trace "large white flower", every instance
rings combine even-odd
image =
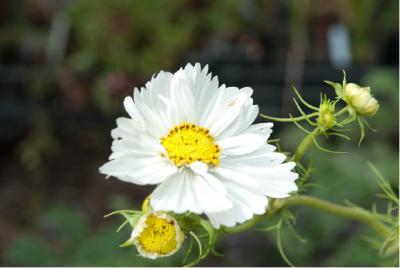
[[[266,143],[272,131],[272,123],[261,123],[252,125],[259,112],[258,106],[253,104],[251,87],[240,88],[219,85],[217,78],[208,73],[208,66],[202,69],[198,63],[194,66],[188,64],[184,69],[180,69],[176,73],[160,72],[147,83],[144,88],[134,90],[134,100],[130,97],[125,97],[124,106],[130,118],[117,118],[117,128],[112,130],[113,143],[110,161],[100,168],[100,172],[124,181],[141,185],[151,184],[158,185],[151,195],[150,203],[154,210],[181,213],[188,211],[199,214],[206,213],[214,227],[218,228],[222,225],[232,226],[252,218],[254,214],[264,214],[268,203],[268,197],[277,198],[284,198],[297,189],[295,181],[299,175],[290,171],[295,163],[283,163],[286,157],[282,153],[274,152],[275,147]]]

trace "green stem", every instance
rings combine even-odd
[[[298,146],[295,153],[292,158],[291,160],[297,162],[301,159],[307,150],[313,143],[315,138],[320,134],[320,130],[317,128],[316,128],[306,136],[303,139]]]
[[[226,233],[234,234],[235,233],[240,233],[248,230],[252,228],[262,219],[264,215],[255,215],[253,218],[243,223],[244,224],[237,225],[233,227],[223,227],[222,231]]]
[[[237,225],[233,227],[224,227],[223,226],[222,231],[226,233],[239,233],[245,231],[246,231],[252,228],[259,222],[263,219],[268,219],[272,217],[276,214],[277,210],[281,208],[280,206],[275,206],[275,203],[281,199],[275,199],[271,198],[270,200],[269,198],[268,210],[262,215],[256,215],[251,219],[243,223],[244,224]]]
[[[281,118],[269,116],[264,114],[260,113],[260,116],[266,119],[267,119],[279,122],[289,122],[300,121],[311,118],[318,115],[318,113],[316,112],[303,116],[297,117],[285,118]]]
[[[367,210],[357,207],[350,207],[342,205],[335,204],[321,199],[309,196],[301,195],[297,195],[283,200],[283,205],[286,207],[297,205],[309,207],[314,208],[333,214],[358,221],[367,224],[379,234],[385,238],[391,233],[387,226],[377,219],[377,216]]]
[[[335,204],[318,198],[302,195],[297,195],[284,199],[275,199],[274,201],[266,213],[262,216],[258,215],[243,224],[228,228],[224,228],[223,231],[227,233],[239,233],[250,229],[253,227],[262,219],[268,218],[272,216],[278,211],[285,207],[296,206],[302,206],[314,208],[329,213],[358,221],[366,224],[376,231],[380,235],[385,238],[390,234],[389,228],[379,220],[377,216],[369,211],[358,207],[351,207]]]
[[[348,110],[348,106],[347,106],[343,108],[336,113],[335,114],[334,116],[337,117],[344,113]]]

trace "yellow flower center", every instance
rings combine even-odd
[[[171,220],[160,218],[153,214],[151,214],[145,219],[146,226],[139,236],[138,240],[141,245],[145,251],[150,252],[156,253],[161,255],[165,255],[175,250],[177,246],[176,235],[175,229],[174,222]]]
[[[167,151],[168,156],[178,168],[186,164],[190,164],[196,161],[200,161],[208,165],[217,166],[219,163],[219,158],[221,151],[219,147],[215,142],[214,137],[209,134],[209,130],[203,127],[188,123],[183,123],[170,130],[167,137],[161,137],[161,143]]]

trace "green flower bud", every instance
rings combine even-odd
[[[335,126],[336,122],[336,121],[334,113],[334,106],[329,100],[325,99],[324,99],[320,105],[319,110],[319,115],[317,119],[318,126],[324,131],[325,131]]]
[[[371,92],[370,87],[360,87],[359,85],[352,83],[348,83],[344,89],[344,99],[358,114],[368,116],[373,116],[378,111],[379,107],[378,101],[372,96]]]

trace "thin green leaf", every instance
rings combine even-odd
[[[291,261],[289,260],[284,251],[282,246],[281,235],[281,226],[282,220],[280,220],[276,229],[276,237],[278,250],[281,255],[281,256],[283,259],[289,266],[294,267],[295,267]]]
[[[313,139],[314,144],[319,150],[329,153],[341,154],[346,153],[348,152],[333,151],[325,148],[319,145],[319,144],[316,139],[317,138],[312,137]]]
[[[373,128],[372,127],[364,117],[361,117],[361,119],[365,125],[366,125],[369,130],[373,132],[377,132],[377,130]]]
[[[365,136],[365,127],[363,121],[359,118],[361,117],[357,117],[357,121],[359,125],[360,129],[360,138],[358,144],[359,147],[361,143]]]
[[[363,240],[371,244],[375,249],[379,249],[381,247],[382,243],[382,241],[372,237],[364,235],[361,236],[362,240]]]
[[[294,92],[303,105],[304,105],[310,109],[317,111],[320,110],[316,107],[315,107],[304,100],[299,92],[293,84],[292,87],[292,88]]]
[[[348,132],[352,129],[346,128],[348,129],[342,129],[344,128],[340,129],[336,128],[330,128],[333,130],[337,132]]]
[[[308,134],[311,134],[311,132],[306,129],[300,125],[300,124],[295,121],[292,122],[299,128],[299,129]],[[291,114],[288,115],[292,118]]]
[[[302,237],[301,236],[294,228],[292,223],[290,221],[286,221],[286,224],[289,230],[298,241],[302,243],[307,243],[307,240]]]
[[[256,231],[267,232],[269,232],[275,230],[277,228],[278,224],[277,224],[263,228],[257,228]]]
[[[225,256],[221,253],[217,252],[215,248],[211,248],[211,253],[215,256],[222,257]]]
[[[130,221],[126,220],[125,220],[118,228],[116,231],[117,233]]]
[[[349,141],[352,139],[346,135],[340,133],[332,132],[328,132],[330,133],[325,133],[329,136],[337,136],[345,139]]]
[[[302,109],[301,106],[300,106],[295,98],[293,98],[293,100],[296,106],[300,113],[310,125],[314,126],[318,125],[310,120]]]
[[[191,231],[189,233],[194,240],[197,244],[199,252],[198,255],[198,257],[194,260],[186,265],[187,266],[192,266],[196,264],[200,261],[203,254],[202,246],[201,242],[197,236]]]
[[[183,260],[183,265],[186,266],[187,266],[186,264],[189,257],[192,251],[193,245],[193,240],[191,239],[189,239],[189,243],[188,248],[184,255]]]
[[[347,110],[348,114],[348,116],[343,120],[337,123],[337,125],[342,126],[343,126],[354,121],[356,119],[357,115],[356,111],[352,108],[348,106]]]
[[[116,210],[118,211],[114,211],[104,216],[104,218],[105,218],[115,215],[122,215],[122,213],[127,213],[136,214],[140,213],[139,211],[129,210]]]
[[[270,139],[266,142],[271,143],[275,143],[280,142],[280,139],[276,138],[278,139]]]
[[[120,247],[126,247],[134,245],[134,242],[132,240],[128,240],[123,243],[118,246]]]
[[[342,92],[343,90],[342,91],[342,87],[339,83],[331,82],[333,81],[324,80],[323,82],[327,84],[332,86],[335,91],[336,95],[340,98],[341,98],[343,94]]]
[[[342,70],[343,74],[342,89],[342,94],[344,94],[344,92],[343,92],[345,89],[347,85],[346,75],[347,77],[345,70]]]
[[[274,117],[270,116],[260,113],[260,116],[264,118],[265,119],[271,120],[279,122],[288,122],[301,121],[306,119],[307,118],[311,118],[318,115],[318,113],[313,113],[309,114],[304,117],[304,116],[299,117],[283,118]]]
[[[395,192],[392,188],[388,181],[387,181],[381,173],[372,162],[368,161],[367,164],[369,167],[373,172],[378,179],[377,182],[380,187],[384,193],[386,198],[392,201],[396,204],[398,205],[399,201],[398,195]]]
[[[208,243],[207,247],[202,256],[202,258],[206,257],[210,251],[214,246],[216,239],[216,235],[215,230],[209,222],[203,219],[200,219],[200,224],[203,228],[208,234]]]

